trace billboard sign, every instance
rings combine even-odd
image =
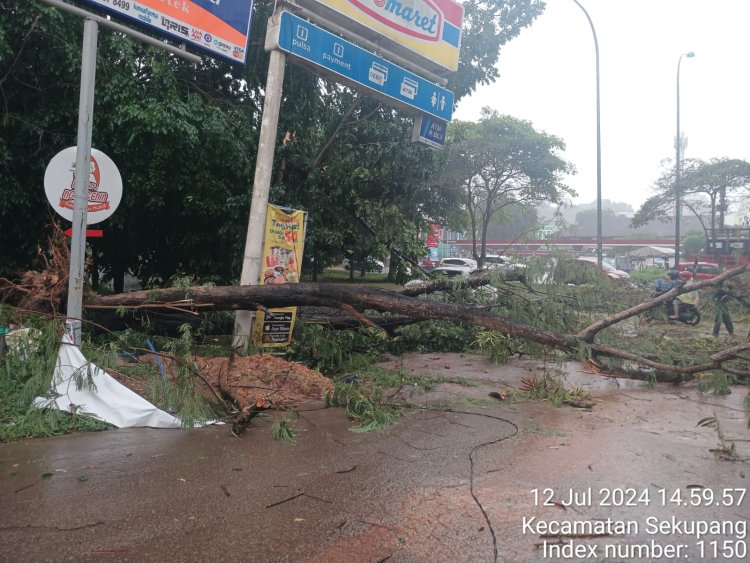
[[[412,141],[420,143],[435,149],[442,149],[445,144],[447,129],[447,123],[427,115],[420,115],[415,119],[413,132]]]
[[[253,0],[82,0],[119,16],[123,16],[168,38],[200,48],[213,56],[218,56],[237,63],[245,64]]]
[[[429,114],[445,122],[451,121],[454,101],[454,93],[414,74],[288,12],[281,12],[277,43],[278,48],[319,69],[324,69],[337,80],[374,95],[389,102],[423,113]]]
[[[92,147],[90,161],[88,189],[88,204],[86,218],[87,225],[99,223],[112,215],[119,205],[122,197],[122,181],[120,173],[113,161],[104,153]],[[75,201],[76,157],[78,147],[70,147],[63,150],[53,157],[46,168],[44,179],[45,194],[54,211],[68,221],[73,221]]]
[[[458,65],[464,10],[462,5],[452,0],[296,0],[296,3],[333,22],[351,31],[353,35],[383,44],[383,37],[387,41],[389,49],[417,63],[421,63],[429,70],[437,72],[445,69],[456,72]]]

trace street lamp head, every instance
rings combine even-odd
[[[695,57],[695,53],[691,51],[686,53],[685,52],[685,56],[689,58]]]

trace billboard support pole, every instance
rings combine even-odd
[[[79,103],[76,163],[74,207],[73,214],[69,280],[66,317],[66,331],[78,347],[81,343],[81,329],[85,252],[89,178],[93,117],[98,31],[98,25],[95,20],[86,18],[84,22]]]
[[[240,282],[240,285],[255,285],[259,283],[264,233],[270,188],[285,68],[286,56],[281,50],[273,49],[270,54],[264,101],[250,210]],[[250,341],[254,313],[250,311],[238,311],[235,316],[235,333],[234,344],[244,351]],[[274,33],[276,13],[269,22],[268,31],[269,36]]]

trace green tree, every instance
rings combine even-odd
[[[487,237],[491,240],[499,239],[504,240],[511,240],[532,239],[537,238],[537,232],[540,226],[541,221],[534,206],[514,204],[500,210],[492,219],[487,230]]]
[[[702,254],[705,247],[705,235],[699,231],[692,231],[687,233],[686,233],[681,242],[685,256],[693,256]]]
[[[630,219],[624,215],[620,215],[610,208],[603,208],[601,213],[602,217],[602,230],[603,236],[616,236],[626,234],[630,226]],[[586,209],[575,214],[575,219],[576,233],[581,236],[595,236],[597,232],[598,218],[598,214],[596,209]]]
[[[517,205],[535,206],[543,202],[560,203],[576,193],[562,182],[562,175],[573,172],[572,167],[557,154],[566,147],[561,139],[535,130],[530,122],[504,116],[485,108],[479,123],[460,122],[454,125],[445,163],[444,176],[446,182],[461,186],[464,191],[466,209],[470,219],[471,233],[474,240],[473,254],[480,266],[486,254],[487,233],[492,219],[502,210]]]
[[[750,163],[742,160],[723,158],[706,162],[696,159],[690,159],[686,161],[681,181],[681,190],[682,200],[686,208],[700,220],[706,241],[710,240],[714,229],[723,228],[726,213],[746,201],[750,184]],[[665,161],[665,169],[654,185],[654,194],[641,205],[632,220],[632,227],[638,227],[655,220],[666,221],[673,217],[676,203],[675,172],[672,162]]]

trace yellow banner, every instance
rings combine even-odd
[[[306,212],[299,210],[288,210],[269,204],[267,214],[261,270],[259,284],[263,285],[270,284],[298,283],[301,271],[301,263],[304,247]],[[290,345],[296,314],[296,307],[268,309],[267,311],[257,313],[254,331],[254,339],[256,347],[284,347]]]

